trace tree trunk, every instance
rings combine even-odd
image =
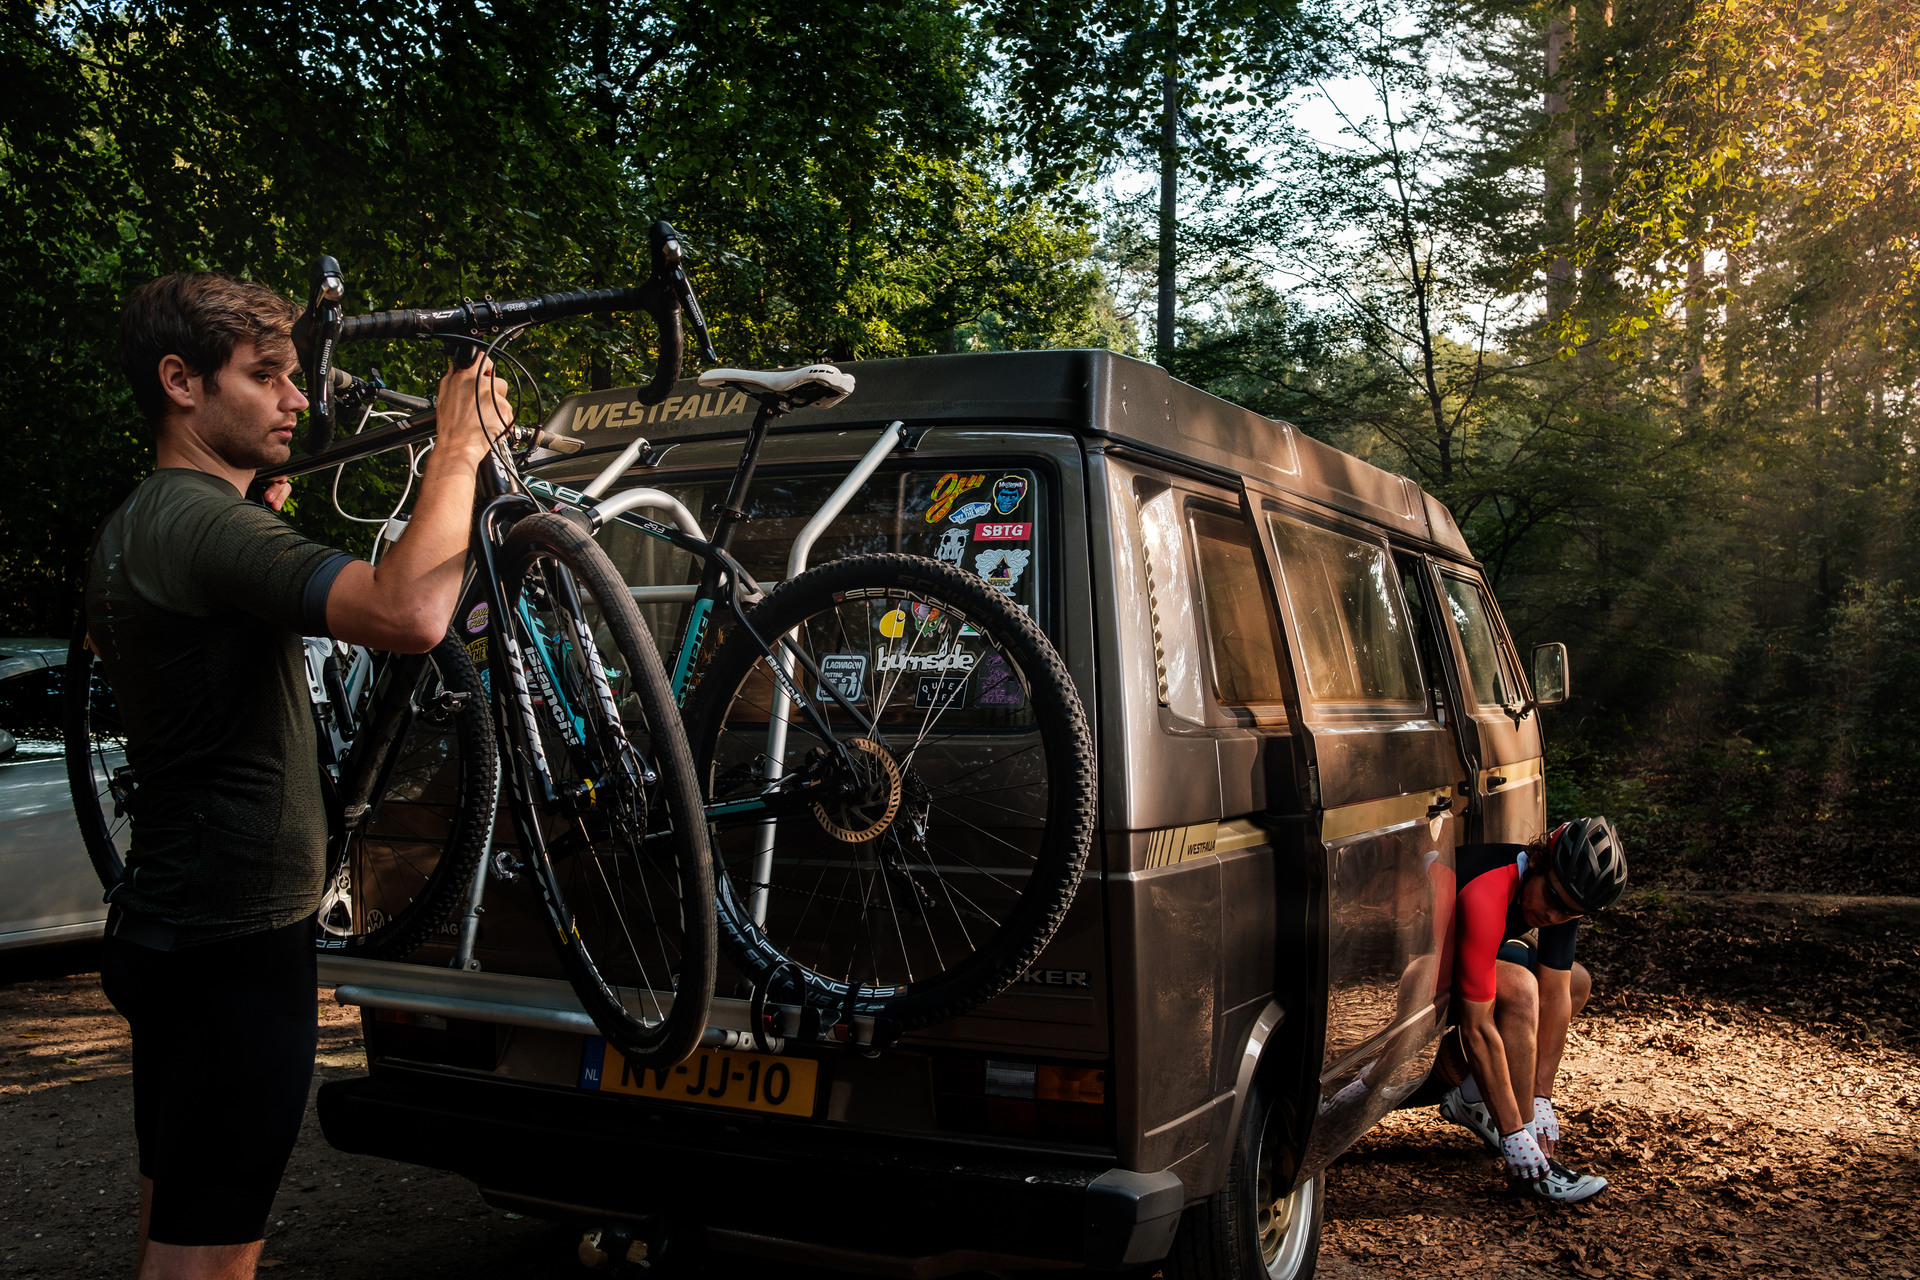
[[[1702,399],[1705,375],[1706,282],[1703,255],[1697,252],[1689,259],[1685,300],[1685,315],[1688,364],[1683,379],[1683,401],[1688,409],[1697,409]]]
[[[1545,172],[1545,217],[1549,242],[1564,249],[1573,236],[1577,215],[1574,177],[1575,143],[1566,89],[1562,76],[1572,35],[1572,9],[1554,13],[1548,24],[1546,51],[1546,85],[1543,107],[1550,123]],[[1547,313],[1549,324],[1559,318],[1571,304],[1574,291],[1574,273],[1571,260],[1563,253],[1556,253],[1548,268]]]
[[[1168,0],[1163,17],[1163,31],[1166,41],[1162,78],[1163,108],[1160,153],[1160,193],[1157,292],[1156,360],[1164,367],[1169,363],[1176,343],[1176,252],[1178,173],[1179,164],[1178,131],[1179,88],[1177,54],[1177,11],[1175,0]]]

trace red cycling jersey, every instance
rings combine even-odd
[[[1526,870],[1526,849],[1519,845],[1469,845],[1458,848],[1456,855],[1458,889],[1449,926],[1454,942],[1442,952],[1453,956],[1452,985],[1464,1001],[1492,1002],[1497,992],[1496,961],[1503,942],[1519,937],[1531,928],[1522,915],[1517,901]],[[1571,970],[1575,952],[1577,922],[1571,922],[1539,928],[1536,963],[1555,970]]]

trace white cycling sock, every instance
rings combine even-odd
[[[1473,1074],[1469,1074],[1461,1082],[1459,1087],[1464,1101],[1477,1104],[1485,1102]]]

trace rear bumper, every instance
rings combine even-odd
[[[586,1093],[383,1064],[375,1076],[328,1083],[319,1091],[318,1112],[327,1140],[337,1148],[455,1172],[477,1182],[491,1201],[526,1211],[599,1225],[661,1212],[704,1225],[718,1247],[789,1253],[853,1268],[931,1277],[991,1265],[993,1259],[1066,1262],[1107,1269],[1158,1261],[1168,1252],[1184,1204],[1182,1184],[1175,1175],[1113,1169],[1107,1162],[934,1139],[884,1137],[740,1117],[687,1113]]]

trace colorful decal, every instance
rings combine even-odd
[[[929,634],[935,630],[943,613],[938,607],[922,603],[915,603],[911,608],[918,632],[922,635]]]
[[[956,524],[962,524],[972,522],[989,513],[991,507],[985,502],[972,502],[954,511],[948,517],[949,521]]]
[[[969,676],[957,676],[923,675],[918,679],[915,698],[915,708],[920,710],[937,709],[957,709],[965,705]]]
[[[907,619],[904,610],[894,609],[883,616],[878,625],[882,635],[891,639],[900,638],[905,632]]]
[[[942,531],[935,547],[934,558],[957,567],[962,567],[969,536],[967,528],[951,527]]]
[[[979,553],[974,560],[974,571],[990,585],[1010,595],[1029,564],[1032,554],[1028,549],[996,548]]]
[[[820,670],[826,681],[831,683],[843,699],[850,703],[860,703],[864,697],[864,685],[869,661],[865,654],[851,654],[830,654],[822,656],[819,661]],[[824,686],[816,690],[816,699],[828,699],[832,697]]]
[[[896,652],[883,651],[876,654],[875,670],[882,674],[894,671],[924,673],[971,672],[979,656],[955,645],[943,644],[937,651],[930,653]]]
[[[1010,515],[1017,510],[1027,494],[1029,483],[1025,477],[1010,474],[1002,477],[993,485],[992,496],[994,509],[1001,515]]]
[[[483,601],[475,605],[470,611],[465,620],[465,629],[470,634],[477,635],[485,631],[489,622],[490,612],[488,603]]]
[[[1017,523],[983,523],[973,526],[972,537],[975,542],[1004,541],[1027,541],[1031,537],[1032,525],[1028,521]]]
[[[466,647],[473,661],[484,672],[488,658],[488,637],[483,636],[467,643]]]
[[[948,473],[935,483],[931,496],[931,504],[925,514],[925,523],[936,524],[947,515],[960,495],[983,484],[986,477],[982,474],[963,476],[957,473]]]
[[[999,654],[987,654],[982,657],[974,670],[979,677],[975,702],[977,707],[1002,709],[1020,709],[1026,705],[1025,693],[1016,673],[1006,658]]]

